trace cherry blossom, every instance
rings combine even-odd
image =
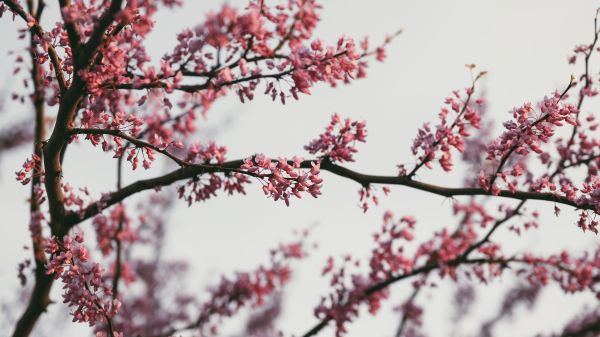
[[[103,271],[99,264],[90,262],[88,249],[83,245],[83,234],[79,233],[73,238],[67,235],[61,240],[54,238],[49,239],[46,244],[46,253],[51,255],[47,267],[47,274],[51,275],[56,279],[60,278],[64,285],[63,302],[73,308],[72,316],[74,322],[84,322],[93,327],[98,321],[108,321],[117,313],[121,303],[115,299],[111,299],[111,289],[104,284],[103,277]]]

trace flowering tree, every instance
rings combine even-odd
[[[16,322],[12,336],[28,336],[49,307],[51,285],[59,282],[73,321],[89,324],[97,336],[178,336],[182,334],[217,335],[222,321],[239,313],[244,306],[254,309],[244,332],[252,336],[275,336],[282,289],[290,278],[292,261],[307,256],[306,230],[293,242],[274,245],[265,265],[224,278],[209,291],[210,297],[206,302],[179,291],[170,276],[185,272],[185,264],[160,259],[168,211],[179,198],[189,205],[225,194],[245,194],[246,189],[261,187],[266,197],[288,205],[305,196],[320,197],[325,171],[358,184],[360,205],[366,211],[396,185],[452,198],[456,224],[446,226],[430,237],[415,236],[416,220],[408,214],[397,216],[385,211],[381,227],[373,237],[373,250],[366,261],[350,256],[325,260],[322,276],[330,279],[331,291],[316,302],[314,314],[318,322],[301,334],[312,337],[328,327],[343,337],[349,324],[360,316],[362,306],[375,315],[394,284],[403,283],[415,290],[398,308],[402,315],[396,336],[422,336],[421,317],[425,308],[416,301],[419,292],[442,282],[457,282],[456,319],[461,319],[473,299],[472,284],[486,284],[509,272],[525,281],[507,294],[498,316],[481,326],[482,335],[491,335],[492,327],[522,303],[531,306],[543,286],[556,283],[565,293],[588,292],[600,297],[600,249],[576,257],[567,251],[541,256],[527,251],[508,253],[494,235],[498,230],[509,230],[521,235],[538,226],[538,212],[525,206],[531,199],[554,204],[556,217],[564,207],[579,210],[579,230],[597,233],[600,196],[598,124],[593,116],[580,112],[584,103],[597,95],[598,82],[589,67],[600,31],[594,22],[593,41],[577,47],[569,62],[580,66],[579,74],[547,96],[515,107],[501,134],[494,136],[485,115],[486,104],[478,86],[486,73],[468,63],[473,81],[464,89],[454,91],[445,100],[435,122],[426,122],[413,139],[414,164],[399,164],[394,175],[382,176],[364,174],[346,167],[367,137],[366,123],[333,115],[325,129],[304,147],[309,160],[299,156],[273,158],[259,152],[237,159],[228,159],[226,146],[192,141],[199,114],[206,115],[215,101],[232,93],[247,105],[260,91],[283,104],[307,94],[321,81],[334,86],[365,77],[368,60],[385,60],[385,48],[397,34],[390,35],[376,46],[344,36],[330,46],[312,35],[319,20],[320,7],[314,0],[250,1],[244,9],[224,5],[198,25],[178,33],[175,47],[154,63],[145,51],[145,39],[153,27],[152,17],[160,8],[180,6],[180,0],[79,1],[59,0],[61,21],[50,27],[41,27],[45,1],[0,0],[0,12],[23,27],[22,38],[29,40],[29,54],[16,57],[15,73],[26,68],[30,73],[24,89],[12,98],[33,104],[34,119],[17,122],[0,135],[0,152],[26,142],[33,142],[33,153],[15,175],[18,181],[31,187],[29,227],[33,257],[18,266],[21,283],[33,282],[25,309]],[[113,155],[118,175],[114,190],[93,197],[85,187],[73,188],[62,168],[69,148],[85,142]],[[461,187],[435,185],[418,179],[418,173],[429,168],[451,171],[456,158],[479,174],[467,177]],[[600,314],[595,308],[566,326],[561,336],[594,336],[600,333]],[[122,178],[122,171],[148,169],[161,157],[177,166],[172,171],[126,184]],[[130,199],[145,191],[147,199],[135,205]],[[85,235],[80,225],[89,220],[94,231]],[[498,210],[487,205],[489,199],[503,200]]]

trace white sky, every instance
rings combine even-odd
[[[302,154],[304,144],[320,133],[333,113],[366,120],[369,134],[368,142],[359,146],[360,151],[351,167],[366,173],[395,174],[397,163],[413,163],[409,147],[418,127],[425,121],[434,121],[445,97],[453,90],[469,86],[469,75],[463,64],[473,63],[490,72],[485,82],[492,117],[499,122],[508,119],[507,110],[526,101],[535,101],[554,90],[565,86],[574,70],[566,61],[575,44],[591,42],[597,1],[514,0],[496,1],[474,0],[440,1],[368,1],[330,0],[324,2],[323,19],[315,35],[331,42],[342,33],[358,38],[368,35],[373,43],[402,27],[405,31],[389,48],[386,63],[371,63],[368,78],[334,90],[321,85],[313,90],[313,95],[284,106],[261,97],[243,106],[235,97],[219,102],[210,112],[204,126],[216,125],[233,115],[232,123],[215,138],[220,143],[228,146],[230,160],[261,152],[272,156]],[[268,250],[278,242],[292,237],[291,231],[318,223],[313,238],[320,246],[308,260],[296,264],[294,280],[288,288],[280,327],[287,334],[301,334],[314,324],[313,309],[327,289],[327,282],[319,277],[326,256],[347,253],[366,258],[371,246],[371,234],[379,228],[383,212],[390,208],[396,215],[413,215],[420,221],[417,239],[426,240],[430,232],[456,222],[450,215],[451,200],[397,186],[377,207],[364,214],[357,206],[359,185],[324,172],[325,186],[319,199],[292,200],[291,208],[263,197],[258,184],[249,187],[248,196],[221,197],[187,208],[183,203],[177,208],[169,227],[167,253],[169,257],[187,259],[194,269],[185,285],[198,294],[224,272],[252,268],[266,260]],[[26,199],[28,190],[14,181],[13,175],[29,152],[29,148],[0,157],[0,211],[4,220],[0,227],[0,300],[11,298],[17,288],[16,264],[29,256],[21,247],[28,242]],[[563,216],[557,220],[552,216],[543,216],[543,228],[518,240],[507,232],[499,233],[510,249],[530,248],[540,252],[554,252],[564,248],[582,249],[597,241],[597,237],[581,234],[574,224],[574,212],[563,207]],[[551,287],[536,307],[536,314],[519,315],[513,326],[502,326],[503,335],[530,336],[537,332],[554,332],[590,298],[583,296],[566,296]],[[64,178],[74,186],[88,185],[94,193],[111,190],[114,184],[114,162],[87,145],[69,151]],[[189,1],[186,9],[158,14],[156,28],[149,41],[151,55],[160,56],[174,44],[174,34],[182,28],[201,22],[207,9],[217,9],[221,1]],[[399,318],[391,310],[409,291],[408,283],[392,286],[392,297],[376,318],[364,314],[350,329],[349,336],[393,336]],[[428,303],[425,324],[432,336],[446,336],[450,317],[448,288],[426,292],[420,300]],[[512,284],[508,276],[479,292],[480,303],[465,325],[467,330],[493,315],[505,286]],[[16,40],[15,26],[7,16],[0,20],[0,56],[13,49],[22,50],[24,44]],[[421,172],[421,179],[451,186],[459,186],[465,173],[459,169],[453,174]],[[10,57],[0,64],[1,88],[13,87]],[[80,325],[63,332],[63,336],[80,336],[85,327]],[[52,319],[43,319],[39,328],[52,336]],[[13,117],[25,111],[22,107],[13,104],[6,106]],[[49,0],[48,13],[56,11],[57,3]],[[144,173],[128,174],[128,182],[138,178]],[[225,328],[234,333],[239,327],[235,322]],[[333,336],[333,329],[326,329],[321,336]],[[541,210],[551,213],[551,205],[542,205]],[[145,174],[160,174],[157,169]]]

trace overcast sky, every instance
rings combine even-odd
[[[301,147],[322,131],[332,113],[366,120],[369,134],[367,143],[358,145],[360,151],[351,167],[366,173],[396,174],[396,164],[415,162],[409,151],[412,139],[423,122],[434,121],[444,99],[453,90],[468,87],[470,79],[464,63],[473,63],[490,72],[484,81],[492,118],[498,122],[509,118],[508,110],[527,101],[536,101],[568,83],[570,75],[580,71],[565,62],[575,45],[591,42],[597,1],[513,0],[496,1],[474,0],[440,1],[329,0],[324,3],[321,23],[315,35],[332,42],[341,34],[361,38],[367,34],[374,43],[402,27],[405,31],[389,48],[386,63],[371,62],[368,78],[334,89],[321,85],[313,90],[313,95],[284,106],[261,97],[243,106],[235,97],[218,102],[200,126],[204,131],[215,125],[227,125],[214,135],[215,140],[229,148],[229,159],[241,158],[259,152],[274,156],[307,155]],[[358,184],[324,173],[325,183],[322,196],[317,199],[293,200],[290,208],[264,197],[257,183],[248,187],[248,196],[221,197],[188,207],[182,202],[175,211],[169,226],[167,256],[186,259],[193,268],[185,287],[199,294],[222,273],[251,268],[267,260],[267,250],[280,241],[292,238],[292,230],[318,224],[312,237],[320,246],[309,259],[295,265],[293,281],[287,290],[280,328],[287,334],[301,334],[316,322],[312,313],[321,296],[327,293],[327,282],[319,277],[325,257],[345,253],[367,258],[371,244],[371,234],[379,228],[383,212],[390,208],[396,215],[414,215],[418,220],[417,240],[425,240],[432,231],[457,222],[451,215],[451,200],[397,186],[379,206],[364,214],[358,206]],[[0,207],[3,221],[0,227],[0,300],[11,298],[18,287],[16,264],[29,256],[21,247],[28,242],[26,197],[28,190],[17,183],[12,176],[31,150],[25,149],[0,157]],[[565,209],[560,219],[543,215],[543,228],[520,239],[506,232],[499,233],[498,238],[505,238],[510,249],[529,248],[539,252],[555,252],[562,248],[581,250],[598,241],[596,237],[581,234],[574,224],[574,212]],[[531,336],[534,332],[555,332],[585,303],[592,303],[587,296],[566,296],[551,286],[538,304],[534,315],[518,315],[514,324],[502,331],[504,335]],[[88,186],[96,194],[112,189],[114,184],[114,165],[112,159],[87,145],[70,150],[65,169],[65,179],[75,186]],[[208,10],[219,8],[221,1],[196,1],[179,10],[163,12],[156,16],[156,28],[148,43],[151,54],[157,59],[174,45],[176,31],[200,23]],[[376,318],[365,315],[350,327],[349,336],[392,336],[398,322],[397,314],[391,311],[406,295],[411,288],[406,283],[393,286],[391,298]],[[433,336],[447,336],[450,318],[448,286],[424,293],[420,301],[428,303],[425,319],[426,330]],[[507,275],[479,293],[480,303],[463,328],[468,331],[494,314],[505,287],[514,281]],[[23,42],[16,39],[16,28],[23,28],[5,16],[0,21],[0,55],[5,56],[11,50],[23,51]],[[458,187],[465,173],[459,167],[454,174],[422,171],[420,179]],[[0,63],[0,88],[10,91],[13,86],[10,56]],[[25,113],[25,107],[8,103],[0,121]],[[85,326],[70,327],[62,336],[80,336]],[[51,319],[42,319],[41,324],[51,337]],[[48,14],[56,11],[57,3],[48,0]],[[240,326],[235,322],[226,326],[227,331],[236,332]],[[541,205],[539,209],[551,214],[551,205]],[[131,182],[142,175],[127,174],[126,179]],[[327,329],[321,336],[333,336],[333,329]],[[202,140],[214,133],[199,134]],[[159,168],[145,174],[160,174]],[[245,1],[229,1],[238,6]],[[54,287],[56,299],[59,287]]]

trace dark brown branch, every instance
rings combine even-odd
[[[510,212],[503,219],[496,221],[489,231],[487,233],[485,237],[478,242],[467,249],[463,255],[468,255],[472,252],[476,250],[488,242],[493,234],[500,226],[508,221],[518,214],[521,209],[526,203],[527,199],[525,199],[520,202],[515,209]]]
[[[279,73],[269,74],[260,74],[244,77],[218,84],[214,84],[210,81],[201,84],[181,85],[173,89],[190,93],[196,92],[210,88],[220,89],[220,88],[254,80],[272,78],[277,79],[281,79],[285,76],[291,74],[295,69],[293,68]],[[108,83],[105,87],[108,89],[112,88],[115,89],[122,89],[129,90],[136,89],[138,90],[143,89],[166,88],[168,83],[157,81],[156,82],[146,83],[139,85],[135,85],[130,83],[114,85]]]
[[[111,135],[115,137],[121,138],[137,146],[138,147],[151,149],[166,156],[181,166],[188,165],[186,162],[175,156],[166,150],[153,145],[145,141],[126,134],[119,130],[96,129],[90,128],[89,129],[83,128],[76,128],[70,130],[68,134],[71,135],[81,134],[92,135]]]
[[[45,1],[43,0],[38,0],[37,4],[37,8],[35,10],[32,14],[35,18],[38,23],[41,19],[42,14],[45,7]]]
[[[62,172],[61,153],[66,142],[69,126],[75,115],[78,105],[82,98],[84,85],[77,75],[71,87],[62,98],[59,108],[54,128],[50,137],[44,146],[45,183],[49,209],[51,217],[50,225],[53,234],[61,238],[67,231],[62,229],[62,218],[65,212],[64,205],[64,197],[61,184],[62,178]]]
[[[275,55],[263,56],[262,55],[251,57],[247,57],[247,55],[243,55],[236,61],[232,63],[213,70],[208,71],[200,72],[191,71],[186,69],[182,69],[181,72],[183,76],[196,77],[215,77],[221,71],[225,68],[233,68],[238,67],[242,59],[249,63],[272,59],[287,59],[288,57],[284,55],[274,54]],[[250,50],[246,49],[245,54]]]
[[[217,89],[255,80],[272,78],[279,80],[292,73],[297,70],[294,66],[289,69],[278,73],[266,74],[257,74],[239,78],[229,81],[217,84],[213,83],[212,79],[215,75],[215,69],[205,74],[210,78],[205,83],[186,85],[181,85],[173,89],[191,93],[212,88]],[[108,83],[104,84],[103,87],[109,89],[136,90],[144,89],[165,88],[167,87],[167,83],[160,81],[155,81],[150,83],[146,83],[139,85],[135,85],[132,83],[124,83],[120,84]],[[306,65],[301,69],[308,69],[319,64],[339,57],[345,55],[348,51],[341,51],[329,57],[324,58],[315,63]],[[278,58],[283,56],[276,56],[268,58]],[[198,76],[203,74],[194,74],[191,76]]]
[[[208,164],[186,165],[165,175],[135,182],[107,195],[103,200],[86,208],[81,218],[76,212],[69,212],[64,220],[65,230],[75,225],[98,214],[103,210],[137,193],[147,190],[168,186],[178,181],[192,178],[202,174],[219,172],[223,173],[238,172],[255,176],[239,169],[244,160],[234,160],[218,165]],[[483,195],[493,196],[490,192],[480,188],[453,188],[440,186],[417,181],[410,179],[405,176],[383,176],[363,174],[335,164],[327,160],[322,160],[321,169],[354,181],[364,186],[372,184],[398,185],[412,188],[446,197]],[[501,190],[497,196],[521,200],[542,200],[571,206],[580,209],[595,210],[595,206],[591,204],[578,204],[562,196],[550,193],[523,191],[512,192],[508,190]],[[301,168],[309,168],[314,161],[306,160],[301,164]]]
[[[566,160],[559,164],[556,169],[550,177],[551,179],[553,178],[560,173],[561,173],[570,168],[577,167],[582,165],[586,165],[586,166],[590,163],[594,161],[600,160],[600,154],[595,154],[597,155],[591,155],[588,157],[565,165]]]
[[[562,169],[566,169],[583,165],[587,165],[593,161],[599,160],[600,158],[600,154],[595,154],[597,155],[592,155],[587,158],[571,163],[562,167]]]

